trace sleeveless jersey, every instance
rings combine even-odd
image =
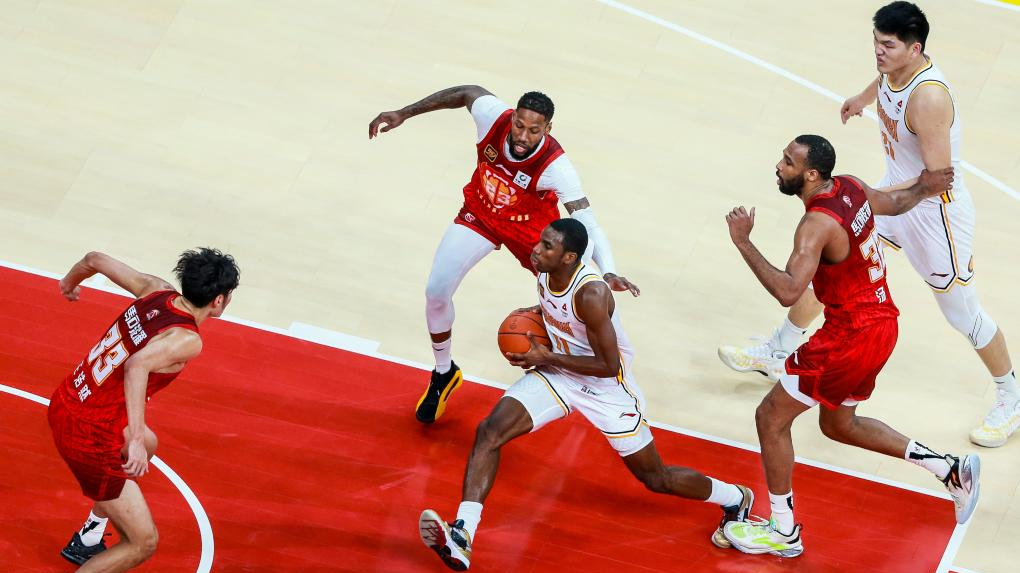
[[[905,85],[898,89],[890,84],[887,75],[883,74],[878,89],[878,110],[881,137],[886,156],[886,173],[882,185],[894,185],[917,177],[925,167],[922,157],[919,139],[907,120],[907,107],[910,96],[919,86],[932,84],[939,85],[952,95],[949,85],[940,70],[929,60],[928,64],[915,74]],[[950,202],[954,194],[966,193],[961,166],[961,122],[954,105],[952,124],[950,130],[951,165],[954,169],[953,189],[941,196],[924,199],[931,202]]]
[[[571,355],[595,356],[589,341],[586,325],[576,316],[574,296],[582,286],[592,282],[605,282],[596,270],[582,262],[575,271],[568,287],[563,292],[557,292],[548,287],[548,273],[539,273],[538,278],[538,288],[539,302],[547,332],[552,343],[554,352]],[[626,368],[633,356],[633,351],[626,335],[622,328],[618,312],[614,312],[611,321],[617,337],[617,342],[621,360],[621,369]],[[561,374],[588,382],[593,381],[618,384],[627,373],[621,372],[617,378],[596,378],[579,374],[561,369],[557,369]]]
[[[73,415],[94,422],[98,425],[116,425],[127,420],[124,387],[124,364],[130,356],[144,348],[154,337],[172,327],[179,327],[198,332],[198,328],[192,316],[174,307],[172,303],[180,294],[174,291],[157,291],[133,302],[114,322],[102,338],[64,381],[56,392]],[[147,398],[168,385],[180,373],[150,373],[146,392]]]
[[[484,138],[477,143],[477,166],[471,180],[463,189],[466,209],[473,214],[489,221],[502,222],[529,222],[529,227],[542,229],[554,220],[559,218],[558,199],[554,192],[538,191],[537,187],[540,177],[550,163],[565,153],[553,136],[546,135],[539,149],[529,158],[520,162],[510,160],[505,154],[504,145],[510,132],[513,110],[507,110],[498,118]]]
[[[829,192],[812,198],[806,206],[806,210],[824,213],[837,221],[847,234],[849,241],[849,253],[846,259],[836,264],[820,263],[812,280],[815,294],[825,306],[826,323],[857,329],[879,320],[898,316],[898,310],[892,300],[886,280],[883,253],[870,204],[864,191],[852,178],[838,176],[833,178],[833,187]]]

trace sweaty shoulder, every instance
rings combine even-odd
[[[469,110],[476,124],[477,132],[477,136],[476,143],[482,141],[502,113],[512,108],[494,95],[489,94],[478,97],[471,105]]]

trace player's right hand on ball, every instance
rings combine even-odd
[[[387,112],[383,112],[376,116],[371,122],[369,126],[369,138],[371,139],[377,136],[379,132],[386,132],[397,127],[403,123],[404,117],[398,112],[391,111]],[[380,128],[381,124],[384,126]]]
[[[515,312],[528,312],[536,314],[541,314],[541,309],[539,305],[534,305],[536,306],[522,308],[518,308]]]
[[[73,302],[79,300],[80,294],[80,287],[76,285],[70,285],[64,277],[58,283],[61,293],[66,299]]]

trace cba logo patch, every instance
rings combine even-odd
[[[491,144],[486,146],[483,152],[484,155],[489,162],[494,162],[497,157],[497,152]]]
[[[520,171],[518,171],[513,179],[513,183],[523,188],[527,188],[530,183],[532,179],[530,176]]]
[[[843,194],[842,199],[844,202],[848,207],[852,207],[852,203],[851,199],[847,196]]]
[[[146,320],[151,320],[156,316],[160,315],[160,311],[156,309],[154,309],[149,311],[146,315]]]

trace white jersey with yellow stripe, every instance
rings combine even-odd
[[[558,292],[550,288],[548,282],[548,274],[542,272],[538,276],[538,295],[544,321],[554,352],[571,355],[590,356],[594,355],[589,339],[586,324],[577,317],[575,302],[576,294],[580,288],[592,282],[605,282],[596,269],[582,262],[575,271],[566,290]],[[633,353],[629,340],[621,325],[618,310],[611,317],[611,322],[616,333],[618,349],[621,359],[621,372],[616,378],[597,378],[583,375],[562,369],[550,369],[585,383],[600,382],[615,384],[629,378],[629,369]]]
[[[946,90],[952,99],[952,91],[945,77],[929,57],[927,64],[917,72],[902,86],[892,85],[884,73],[878,87],[878,111],[882,142],[886,157],[886,174],[879,186],[891,186],[916,178],[925,167],[922,157],[920,142],[913,127],[907,122],[907,108],[911,94],[918,88],[925,85],[936,85]],[[953,118],[950,133],[951,163],[955,170],[953,188],[949,193],[925,200],[933,202],[949,202],[953,196],[967,192],[960,163],[961,159],[960,151],[962,126],[954,101]]]

